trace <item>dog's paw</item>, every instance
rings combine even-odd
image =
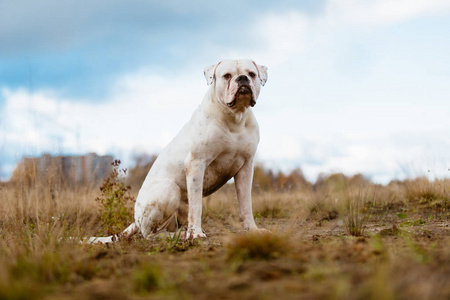
[[[186,232],[186,240],[190,239],[205,238],[206,238],[206,233],[205,235],[201,229],[199,230],[191,229]]]

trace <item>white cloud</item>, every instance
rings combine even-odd
[[[270,66],[276,66],[286,62],[291,56],[298,54],[303,48],[305,31],[310,25],[310,21],[307,15],[294,11],[292,11],[282,15],[276,14],[268,14],[260,17],[254,28],[256,38],[264,42],[260,44],[265,46],[264,53],[260,53],[257,57],[257,59],[265,62],[270,62]]]
[[[350,26],[359,26],[363,28],[369,26],[382,26],[404,21],[423,16],[450,15],[450,1],[446,0],[328,0],[325,6],[324,13],[315,15],[308,15],[294,10],[281,14],[267,13],[259,18],[257,23],[253,26],[252,30],[263,48],[258,51],[251,51],[252,57],[273,67],[290,61],[300,55],[306,50],[316,51],[316,47],[330,43],[335,37],[336,33]],[[230,55],[237,54],[230,50]],[[327,56],[321,59],[327,60]]]
[[[22,154],[37,155],[42,152],[82,153],[92,151],[102,154],[109,153],[118,154],[129,153],[133,149],[144,149],[150,153],[160,151],[175,135],[201,101],[206,87],[201,70],[196,80],[185,76],[165,78],[143,71],[137,74],[127,75],[117,81],[111,99],[100,103],[67,99],[49,91],[38,91],[32,94],[21,89],[15,90],[1,89],[0,96],[5,102],[0,115],[0,143],[14,149],[19,159]]]
[[[450,10],[450,2],[446,0],[358,0],[330,0],[327,4],[325,17],[335,24],[343,23],[358,24],[367,24],[382,25],[404,21],[417,17],[425,15],[436,15],[448,13]]]

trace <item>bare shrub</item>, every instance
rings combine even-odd
[[[113,169],[111,175],[105,179],[100,189],[101,193],[101,196],[95,199],[101,204],[101,219],[103,223],[103,230],[109,235],[118,234],[122,232],[127,226],[133,222],[133,208],[135,201],[134,197],[130,195],[131,187],[124,184],[124,177],[126,173],[126,169],[120,169],[120,160],[116,160],[112,163]]]

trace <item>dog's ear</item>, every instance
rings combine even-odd
[[[255,63],[255,64],[257,68],[259,73],[260,83],[263,87],[264,86],[268,78],[268,72],[267,74],[268,68],[266,66],[260,65],[259,65]]]
[[[206,79],[208,85],[210,85],[214,82],[215,76],[215,71],[217,64],[213,65],[211,65],[204,68],[204,75]]]

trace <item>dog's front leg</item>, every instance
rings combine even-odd
[[[253,176],[253,161],[251,160],[246,162],[242,168],[238,172],[234,177],[235,181],[235,186],[239,205],[240,215],[240,220],[243,222],[245,230],[259,230],[255,223],[252,211],[252,205],[251,192]]]
[[[186,172],[186,179],[188,195],[189,212],[188,213],[188,228],[186,236],[186,239],[192,238],[194,239],[200,237],[206,237],[202,230],[201,225],[202,208],[203,186],[203,181],[205,169],[205,164],[201,161],[196,160],[192,160],[188,162]]]

